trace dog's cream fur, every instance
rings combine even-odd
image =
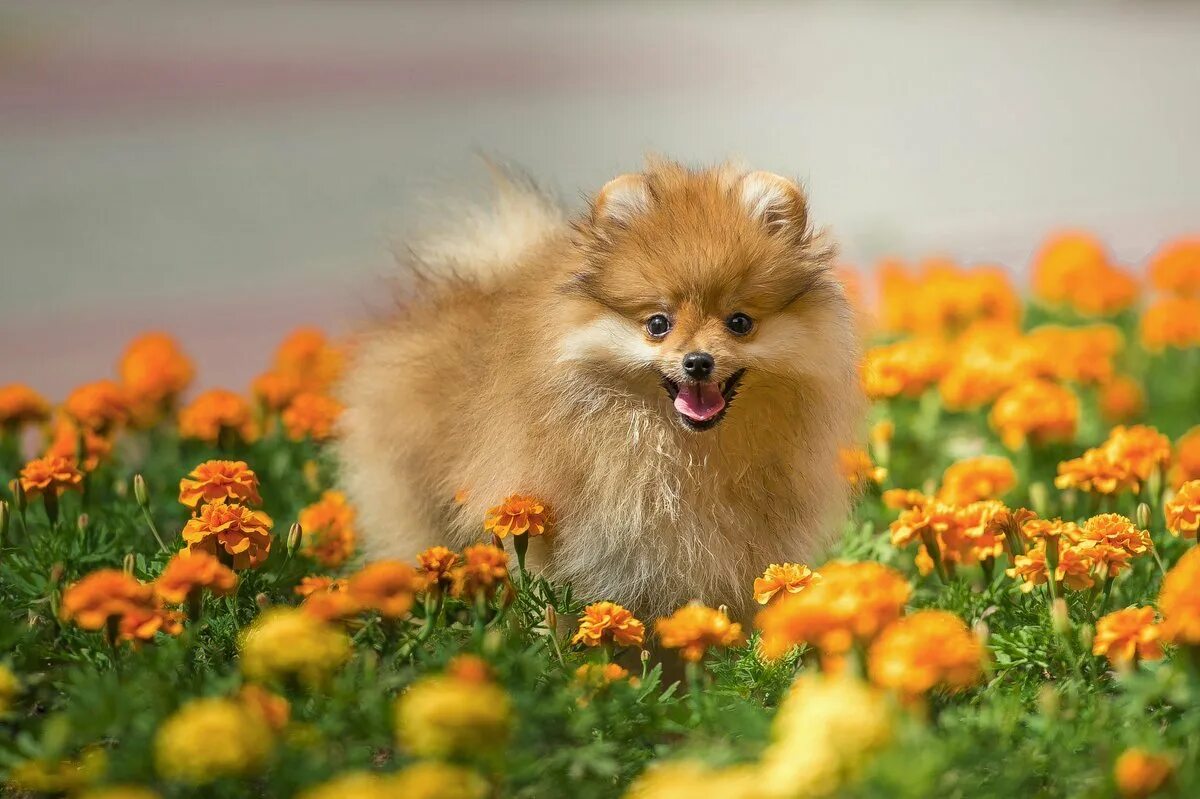
[[[430,544],[465,545],[482,539],[484,511],[511,493],[534,494],[553,512],[553,533],[531,544],[530,562],[586,599],[612,599],[652,618],[693,599],[747,613],[752,580],[771,562],[806,560],[820,554],[845,509],[846,485],[837,468],[837,449],[851,440],[861,407],[856,375],[857,341],[845,293],[828,271],[833,249],[810,227],[805,196],[793,182],[769,173],[744,171],[728,165],[700,172],[656,161],[642,174],[622,176],[606,185],[587,210],[570,221],[560,208],[523,181],[503,180],[492,212],[467,209],[449,221],[449,235],[412,247],[421,290],[393,318],[363,337],[346,383],[341,456],[344,483],[357,509],[368,556],[410,558]],[[680,358],[695,349],[715,356],[717,381],[746,368],[738,393],[720,424],[704,433],[685,430],[660,380],[684,381]],[[660,341],[646,334],[646,317],[661,311],[671,315],[674,328]],[[756,320],[748,336],[731,335],[724,320],[739,310]]]

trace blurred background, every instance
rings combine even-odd
[[[815,219],[834,228],[849,263],[869,270],[881,256],[949,255],[962,261],[999,263],[1021,275],[1045,234],[1068,225],[1101,233],[1121,262],[1137,267],[1165,239],[1200,228],[1200,67],[1200,5],[1182,2],[1002,3],[487,3],[41,1],[0,3],[0,382],[23,381],[56,398],[80,381],[108,375],[127,339],[152,327],[175,333],[198,362],[201,384],[241,387],[265,366],[275,342],[296,324],[315,323],[334,333],[350,329],[386,296],[392,249],[434,200],[479,181],[478,150],[516,161],[572,203],[619,172],[636,170],[648,150],[699,163],[740,155],[754,166],[797,176],[809,185]]]

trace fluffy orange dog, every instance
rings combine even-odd
[[[845,505],[846,487],[836,467],[838,449],[852,438],[861,406],[856,374],[857,338],[844,290],[830,272],[832,246],[810,227],[805,196],[796,184],[778,175],[726,166],[696,172],[669,162],[652,162],[645,173],[620,176],[603,187],[587,211],[572,219],[532,187],[511,179],[502,181],[495,210],[464,210],[452,235],[414,247],[414,265],[425,287],[407,307],[364,339],[346,385],[341,459],[345,485],[357,505],[368,555],[408,558],[435,542],[461,546],[480,540],[485,510],[513,492],[536,495],[553,510],[553,531],[530,547],[530,561],[550,578],[571,583],[582,598],[616,600],[646,615],[667,612],[692,599],[747,612],[751,582],[768,563],[812,558],[827,542]],[[465,488],[466,502],[452,499]]]

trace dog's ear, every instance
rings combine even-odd
[[[603,186],[593,203],[592,212],[594,223],[612,222],[622,226],[627,225],[635,218],[651,209],[653,198],[646,176],[639,174],[625,174],[613,179]]]
[[[742,177],[740,188],[740,200],[751,218],[760,220],[767,226],[774,229],[790,229],[791,233],[803,235],[808,225],[808,206],[803,190],[794,182],[777,174],[765,171],[753,171]]]

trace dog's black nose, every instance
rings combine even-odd
[[[703,352],[693,352],[684,356],[682,363],[685,373],[691,378],[695,380],[707,380],[712,374],[715,364],[713,357],[707,353]]]

